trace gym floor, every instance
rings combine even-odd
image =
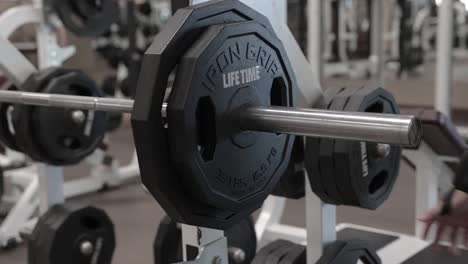
[[[158,223],[165,214],[149,194],[145,192],[140,183],[136,180],[124,186],[114,190],[88,195],[71,200],[70,202],[81,205],[94,205],[106,210],[114,222],[116,230],[117,246],[112,264],[145,263],[153,263],[152,246]],[[368,211],[360,209],[342,207],[338,208],[338,221],[375,227],[409,234],[413,233],[414,209],[414,193],[415,185],[414,172],[410,166],[402,162],[399,177],[390,199],[378,211]],[[414,104],[422,106],[426,106],[430,104],[433,82],[429,79],[418,78],[409,80],[396,80],[388,82],[390,88],[402,104]],[[133,150],[133,142],[130,127],[128,123],[111,137],[111,152],[122,160],[129,160]],[[284,222],[288,224],[304,227],[305,223],[304,218],[304,200],[288,201]],[[0,263],[17,264],[22,264],[27,262],[26,244],[13,249],[0,251]],[[326,81],[324,86],[328,87],[340,85],[359,85],[369,83],[369,81],[351,81],[343,79]],[[87,168],[80,166],[66,169],[66,175],[68,179],[78,177],[87,173]],[[455,123],[466,126],[468,120],[462,120],[467,113],[462,109],[455,112]],[[467,83],[460,79],[456,84],[455,97],[468,92],[468,90],[462,89]]]

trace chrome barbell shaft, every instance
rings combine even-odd
[[[375,142],[410,147],[418,145],[421,139],[421,124],[414,116],[352,112],[333,111],[282,107],[246,107],[239,111],[238,115],[240,127],[246,130],[293,134],[293,135]],[[127,99],[105,98],[24,92],[1,90],[0,95],[0,102],[6,102],[51,107],[59,107],[110,112],[117,112],[132,113],[134,101]],[[163,104],[162,115],[166,116],[167,105]]]

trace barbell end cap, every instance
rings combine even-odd
[[[422,123],[418,118],[414,117],[411,121],[409,125],[408,142],[408,147],[410,148],[414,148],[414,149],[418,148],[422,140]]]

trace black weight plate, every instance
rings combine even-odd
[[[106,131],[107,119],[107,114],[103,112],[90,111],[60,108],[52,108],[38,107],[33,113],[34,126],[36,130],[36,139],[41,148],[47,162],[54,165],[68,165],[78,163],[93,152],[101,142]],[[47,93],[99,97],[103,96],[102,91],[96,86],[95,82],[80,71],[76,70],[69,70],[66,74],[52,78],[48,84],[44,88],[43,92]],[[79,120],[74,120],[73,115],[77,113],[80,114]]]
[[[106,264],[111,263],[113,252],[115,248],[115,236],[113,223],[104,211],[93,207],[86,207],[78,209],[74,209],[63,205],[55,205],[44,215],[40,217],[38,222],[35,227],[29,240],[28,249],[28,264],[49,264],[60,263],[81,264],[85,263]],[[89,242],[90,247],[88,252],[84,252],[82,247],[84,242]]]
[[[358,261],[367,264],[380,264],[381,262],[380,258],[376,253],[374,248],[364,241],[356,240],[351,240],[349,241],[336,241],[326,247],[323,255],[317,262],[317,264],[339,264],[358,263]]]
[[[252,262],[252,264],[263,264],[270,263],[266,261],[272,253],[283,248],[292,246],[293,244],[292,242],[284,240],[277,240],[268,244],[259,251],[255,257]]]
[[[182,234],[179,226],[167,216],[165,216],[159,226],[153,246],[155,261],[156,264],[166,264],[180,262],[182,261]],[[226,230],[225,235],[227,237],[228,247],[242,250],[245,255],[245,260],[241,262],[233,260],[233,256],[229,255],[229,263],[244,264],[250,264],[256,253],[256,249],[257,241],[254,224],[254,221],[252,217],[248,217],[237,224]]]
[[[237,261],[234,261],[233,256],[229,255],[229,263],[244,264],[250,264],[254,258],[256,254],[257,248],[257,239],[255,229],[255,225],[254,221],[252,217],[248,217],[237,224],[233,226],[226,231],[226,235],[228,242],[228,248],[234,248],[239,249],[243,251],[245,255],[245,259],[241,262]]]
[[[266,258],[264,263],[269,263],[273,264],[280,263],[291,251],[295,249],[297,245],[291,242],[287,243],[286,243],[282,246],[271,252]]]
[[[123,115],[119,113],[108,113],[108,119],[106,129],[107,132],[112,132],[117,130],[122,125],[123,121]]]
[[[104,33],[109,29],[111,25],[117,21],[119,14],[118,6],[115,0],[82,0],[78,1],[74,0],[54,0],[51,4],[64,25],[69,30],[78,36],[97,37]]]
[[[2,167],[0,167],[0,205],[2,204],[2,200],[4,193],[4,171]]]
[[[279,264],[306,264],[307,258],[307,251],[305,246],[299,245],[295,245],[288,253],[288,254],[283,257],[284,258],[280,260]]]
[[[4,144],[7,147],[13,150],[20,151],[17,145],[14,134],[14,128],[12,118],[12,113],[14,106],[13,104],[5,103],[0,103],[0,142]],[[15,91],[18,89],[13,85],[9,87],[8,86],[8,90]]]
[[[166,125],[161,114],[161,110],[165,95],[169,76],[178,63],[180,58],[207,27],[211,25],[255,20],[273,32],[271,26],[266,18],[254,10],[236,0],[223,1],[217,0],[180,9],[170,18],[160,33],[154,37],[154,41],[144,56],[135,98],[136,102],[132,116],[132,126],[135,144],[138,156],[142,180],[149,191],[171,218],[178,222],[187,224],[221,229],[225,229],[251,213],[255,208],[260,207],[261,203],[243,212],[211,207],[186,191],[192,187],[184,181],[186,175],[178,173],[170,158],[172,150],[172,146],[168,144]]]
[[[12,114],[12,121],[15,132],[15,141],[19,149],[35,161],[45,162],[44,158],[46,155],[39,147],[37,140],[35,140],[36,134],[36,129],[33,123],[33,114],[37,107],[33,106],[15,104]],[[21,86],[20,90],[28,92],[41,92],[51,79],[67,73],[67,70],[62,68],[52,67],[38,72],[29,76],[25,82]]]
[[[105,95],[110,96],[115,96],[116,94],[117,82],[117,78],[114,76],[110,76],[105,79],[104,80],[101,85],[101,89],[104,93]]]
[[[304,138],[297,136],[294,143],[293,149],[287,170],[286,171],[275,188],[272,194],[276,196],[292,199],[302,199],[305,195],[305,172],[303,167],[304,157]]]
[[[308,176],[312,191],[324,202],[331,204],[337,203],[326,193],[326,190],[322,181],[320,166],[320,160],[319,156],[322,139],[318,138],[310,137],[306,138],[305,159],[305,163],[307,170]],[[317,108],[324,109],[328,109],[333,99],[338,93],[339,93],[346,89],[341,87],[337,87],[335,88],[328,88],[324,93],[322,100],[318,103]]]
[[[179,62],[176,78],[168,104],[167,114],[172,160],[190,188],[186,190],[206,203],[218,208],[226,208],[233,211],[244,210],[254,211],[272,191],[288,166],[295,136],[270,133],[243,131],[232,117],[236,111],[248,105],[261,106],[275,105],[277,100],[281,106],[293,106],[293,99],[296,86],[285,50],[276,36],[256,22],[244,22],[235,24],[211,26],[182,58]],[[274,98],[275,89],[279,89],[279,96]]]
[[[174,263],[181,262],[183,258],[182,254],[182,240],[181,231],[176,222],[172,221],[168,216],[165,216],[159,225],[154,242],[153,246],[153,250],[154,254],[155,264],[170,264]]]
[[[343,204],[369,209],[376,209],[387,199],[391,192],[399,172],[399,168],[401,153],[401,148],[393,146],[387,156],[382,158],[377,156],[377,148],[378,144],[361,142],[336,140],[334,149],[335,177],[338,181],[338,189],[347,196]],[[363,88],[350,96],[344,110],[347,111],[384,113],[399,114],[399,109],[397,104],[391,94],[381,88]]]
[[[331,198],[334,203],[333,204],[339,205],[343,204],[346,197],[342,195],[339,191],[337,184],[337,175],[333,174],[336,166],[333,159],[334,155],[334,147],[336,140],[332,139],[322,139],[320,143],[319,152],[319,166],[321,181],[329,198]],[[347,102],[347,98],[357,90],[360,88],[346,88],[339,93],[334,97],[329,105],[328,109],[335,111],[342,111],[345,106]]]

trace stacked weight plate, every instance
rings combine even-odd
[[[401,152],[401,148],[382,144],[329,139],[307,138],[306,164],[312,189],[324,202],[337,205],[346,205],[369,209],[376,209],[388,198],[398,175]],[[362,88],[333,88],[326,91],[321,107],[327,109],[335,111],[367,112],[376,113],[398,113],[399,109],[392,95],[381,88]]]

